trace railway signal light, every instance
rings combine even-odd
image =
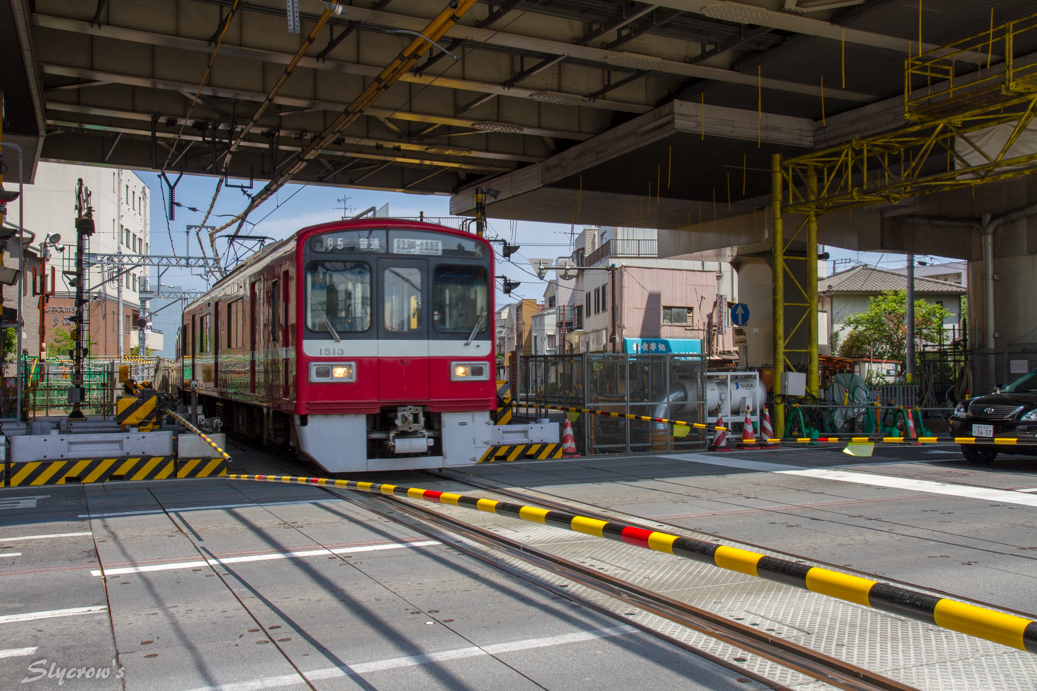
[[[503,288],[502,289],[504,294],[508,295],[522,283],[520,282],[511,280],[505,276],[501,276],[503,284]]]
[[[512,245],[505,241],[504,240],[502,248],[502,255],[504,259],[509,259],[512,254],[520,249],[520,245]]]

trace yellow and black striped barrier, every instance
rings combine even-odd
[[[116,422],[125,427],[137,427],[147,431],[157,426],[160,410],[158,406],[158,393],[151,389],[146,389],[136,396],[121,396],[117,401]]]
[[[504,461],[508,462],[528,458],[532,458],[537,460],[556,459],[562,457],[562,444],[554,443],[533,443],[520,445],[491,446],[483,455],[477,463],[491,463],[499,461]]]
[[[166,413],[180,422],[189,430],[200,437],[214,449],[228,463],[233,459],[209,437],[201,431],[195,427],[187,420],[178,414],[171,411],[165,411]]]
[[[510,383],[505,380],[497,380],[497,394],[498,404],[495,421],[497,425],[505,425],[509,423],[513,416],[513,407],[511,403]]]
[[[575,407],[558,406],[539,403],[525,403],[511,402],[511,408],[537,408],[568,412],[575,412],[622,419],[669,424],[678,427],[685,427],[713,431],[729,431],[728,427],[645,416],[641,416],[607,411]]]
[[[1032,653],[1037,653],[1037,622],[1021,617],[872,580],[723,545],[552,510],[471,496],[385,484],[308,477],[230,474],[228,479],[326,486],[426,501],[475,510],[546,525],[616,541],[712,565],[724,569],[773,581],[919,621]]]
[[[217,477],[227,475],[227,462],[223,458],[178,460],[171,456],[111,459],[61,460],[0,464],[0,487],[84,484],[120,481],[133,481]]]

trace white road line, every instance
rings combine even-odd
[[[306,504],[330,503],[342,501],[337,499],[323,498],[314,500],[304,500],[273,502],[256,502],[216,505],[204,505],[184,507],[162,508],[135,511],[82,514],[77,517],[86,519],[118,517],[161,514],[167,512],[171,513],[191,511],[227,509],[280,506]]]
[[[28,648],[6,649],[0,649],[0,659],[4,658],[28,656],[34,654],[38,648],[36,647],[26,647]]]
[[[714,454],[704,454],[689,453],[685,454],[662,455],[658,457],[710,465],[763,472],[773,472],[802,469],[803,466],[788,465],[762,462],[733,458],[729,458]]]
[[[0,554],[0,558],[5,557],[17,557],[21,556],[21,553],[14,552],[16,553],[4,553]]]
[[[349,554],[438,545],[438,541],[423,541],[378,545],[370,545],[331,549],[318,549],[290,552],[253,555],[220,559],[210,559],[135,567],[104,569],[104,575],[109,576],[203,567],[262,561],[302,558],[314,556],[328,556],[336,554]],[[101,570],[92,570],[90,575],[97,577],[102,575]]]
[[[637,632],[632,626],[620,626],[615,628],[602,629],[479,647],[469,647],[423,655],[393,658],[342,667],[334,667],[305,672],[301,675],[289,674],[215,686],[198,687],[189,691],[256,691],[304,684],[308,681],[314,681],[368,674],[376,672],[461,659],[501,654],[582,642]]]
[[[0,616],[0,625],[4,624],[72,616],[88,614],[103,613],[108,611],[107,606],[92,606],[85,607],[25,613],[21,614],[7,615]]]
[[[1032,493],[1032,492],[1037,493],[1037,488],[1029,488],[1025,489],[1019,489],[1013,490],[1017,492]]]
[[[951,484],[907,478],[823,469],[778,470],[779,474],[791,475],[905,490],[975,499],[999,503],[1019,504],[1037,508],[1037,496],[1012,490],[1003,490],[956,484]]]
[[[84,532],[78,532],[55,534],[51,534],[27,536],[18,537],[0,538],[0,543],[6,542],[21,541],[69,537],[89,536],[93,534],[89,531]]]
[[[37,508],[38,500],[47,498],[51,495],[29,495],[0,499],[0,510],[9,510],[29,508]]]

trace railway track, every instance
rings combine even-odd
[[[516,567],[473,547],[472,543],[562,578],[765,659],[816,680],[847,691],[914,691],[914,687],[907,686],[871,671],[676,600],[532,546],[513,540],[481,527],[393,497],[359,495],[322,486],[323,491],[432,538],[446,542],[459,551],[513,575],[534,582],[553,593],[610,616],[616,617],[616,612],[592,600],[580,597],[558,585],[546,582],[528,571]],[[650,634],[732,670],[775,691],[791,691],[789,688],[651,627],[622,620]]]

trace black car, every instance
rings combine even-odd
[[[978,443],[961,446],[964,457],[972,463],[983,464],[991,463],[999,452],[1018,454],[1037,455],[1037,446],[1015,446],[995,445],[993,437],[1025,439],[1037,444],[1037,368],[1012,382],[997,389],[993,394],[973,398],[958,404],[951,418],[951,431],[954,437],[975,437]]]

